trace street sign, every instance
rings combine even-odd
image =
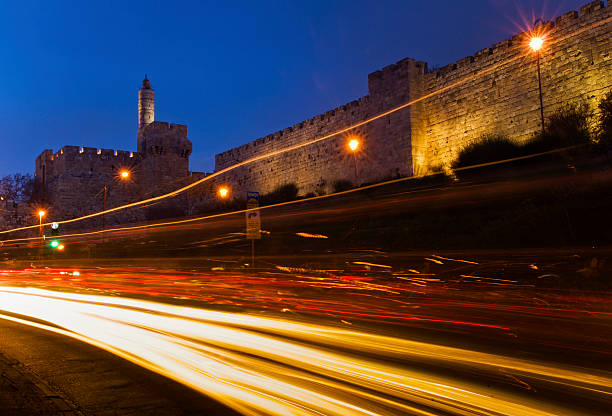
[[[261,221],[260,214],[260,210],[253,210],[249,211],[246,211],[245,215],[246,221],[246,238],[251,240],[260,239]],[[247,192],[247,210],[253,209],[259,207],[259,192]]]

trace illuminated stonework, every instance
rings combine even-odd
[[[426,63],[407,58],[368,75],[368,95],[342,106],[241,146],[216,155],[215,170],[220,170],[247,159],[318,138],[360,122],[381,113],[410,102],[414,104],[361,127],[354,132],[363,137],[357,157],[359,166],[359,182],[366,183],[397,176],[421,175],[432,170],[446,169],[462,147],[488,133],[503,134],[519,142],[526,140],[540,128],[539,104],[535,55],[529,47],[530,33],[521,33],[439,69],[429,69]],[[612,88],[612,7],[598,0],[582,6],[579,13],[574,10],[536,28],[534,33],[547,33],[540,52],[545,118],[565,102],[585,100],[594,108],[601,97]],[[301,194],[331,191],[334,180],[354,180],[352,154],[346,147],[347,133],[241,167],[226,174],[223,179],[236,190],[255,190],[265,193],[284,183],[296,183]]]
[[[158,194],[190,181],[192,176],[189,170],[189,159],[192,149],[192,143],[187,137],[187,126],[154,121],[154,98],[149,79],[145,78],[139,91],[137,146],[138,152],[109,149],[103,149],[73,146],[65,146],[56,152],[49,149],[44,151],[36,158],[35,179],[39,195],[50,206],[53,219],[67,218],[99,211],[103,208],[103,197],[101,191],[107,186],[107,208]],[[129,172],[129,177],[122,177],[122,172]],[[136,216],[132,219],[140,219]]]

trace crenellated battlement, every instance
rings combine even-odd
[[[46,149],[35,160],[35,181],[38,195],[54,210],[54,218],[58,219],[77,216],[103,209],[106,200],[106,207],[115,206],[167,191],[169,186],[194,180],[199,177],[199,173],[189,174],[189,158],[192,148],[191,142],[187,137],[187,125],[154,121],[154,95],[149,81],[146,77],[139,92],[139,128],[137,134],[138,152],[124,150],[68,145],[56,150]],[[124,171],[131,172],[126,176],[119,174]],[[105,198],[101,198],[101,189],[105,190],[104,194]]]
[[[143,130],[150,134],[172,134],[178,136],[187,137],[187,126],[185,125],[165,122],[159,121],[155,121],[143,127]]]
[[[431,75],[425,76],[428,81],[433,78],[444,77],[450,74],[457,69],[462,69],[468,71],[481,68],[483,61],[491,62],[496,61],[502,58],[506,58],[508,53],[519,53],[526,49],[527,42],[531,35],[530,31],[526,31],[514,35],[510,38],[497,42],[491,46],[480,50],[472,56],[467,56],[433,71],[435,76]],[[611,7],[609,2],[607,7],[602,0],[597,0],[580,7],[580,12],[575,11],[571,11],[559,16],[553,21],[548,21],[541,23],[533,28],[534,33],[548,33],[552,35],[556,32],[572,29],[576,26],[605,15],[609,15]],[[385,72],[397,71],[399,65],[403,62],[409,60],[408,58],[388,66],[369,75],[372,77],[382,77]]]
[[[292,144],[290,138],[294,134],[302,132],[311,129],[318,129],[326,126],[334,121],[338,117],[343,117],[357,109],[361,109],[366,108],[369,102],[369,97],[365,96],[351,102],[305,120],[292,126],[286,128],[256,139],[245,144],[228,150],[216,155],[216,165],[230,161],[234,163],[244,159],[244,157],[261,145],[275,143],[281,146]]]
[[[38,158],[49,161],[56,162],[64,159],[68,161],[85,159],[114,160],[125,160],[132,159],[139,156],[138,152],[133,152],[122,150],[108,149],[87,147],[79,146],[67,145],[54,152],[50,149],[44,151]]]
[[[358,180],[374,181],[382,177],[427,172],[433,166],[444,166],[451,162],[459,148],[483,135],[494,132],[519,141],[525,140],[540,129],[537,68],[534,54],[527,45],[533,33],[546,33],[545,46],[539,54],[542,72],[544,111],[545,116],[564,103],[587,98],[592,106],[607,91],[612,88],[612,6],[597,0],[538,25],[530,30],[512,36],[439,68],[429,68],[426,62],[405,58],[368,75],[368,95],[276,132],[216,155],[215,170],[220,170],[247,159],[309,141],[360,122],[399,106],[403,108],[356,130],[364,136],[363,151],[369,157],[362,164]],[[238,186],[271,191],[279,180],[293,181],[305,192],[317,192],[336,178],[352,180],[355,175],[346,159],[345,138],[336,136],[327,141],[312,144],[250,164],[229,175]]]

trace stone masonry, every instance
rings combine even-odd
[[[354,183],[375,182],[389,177],[418,175],[448,167],[462,147],[486,134],[503,134],[519,142],[526,140],[541,128],[538,96],[536,56],[528,47],[529,32],[518,34],[439,69],[429,71],[427,63],[408,58],[368,75],[369,95],[295,125],[217,155],[215,159],[215,171],[220,171],[237,163],[315,139],[348,127],[401,105],[412,102],[409,106],[360,127],[322,141],[247,164],[227,172],[217,182],[229,183],[239,192],[254,190],[266,193],[285,183],[295,183],[303,194],[311,192],[330,192],[335,180],[348,180]],[[612,88],[612,7],[601,1],[594,1],[533,29],[534,33],[545,34],[545,43],[540,55],[545,118],[565,103],[586,100],[594,109],[600,98]],[[347,136],[355,134],[362,138],[363,147],[357,154],[357,176],[355,176],[353,155],[346,149]]]
[[[439,69],[429,69],[426,63],[407,58],[368,75],[368,95],[285,129],[216,155],[215,172],[229,169],[214,180],[203,184],[185,195],[163,202],[166,207],[184,207],[187,214],[190,206],[209,204],[219,184],[230,184],[234,196],[244,195],[244,191],[270,192],[283,184],[292,183],[298,186],[300,194],[332,192],[335,181],[346,180],[355,183],[370,183],[393,177],[418,175],[448,167],[461,148],[487,134],[503,134],[519,142],[525,141],[541,128],[538,97],[536,55],[527,46],[530,34],[525,31]],[[154,121],[154,92],[146,75],[139,93],[137,152],[72,146],[65,146],[57,151],[46,149],[37,158],[35,164],[35,184],[49,211],[48,221],[72,218],[100,211],[103,207],[103,188],[107,187],[106,208],[114,207],[171,191],[204,177],[203,172],[189,172],[189,158],[193,145],[187,137],[187,126]],[[612,87],[612,6],[601,1],[594,1],[535,28],[531,32],[545,34],[545,43],[540,56],[545,117],[565,103],[586,101],[593,107]],[[3,207],[4,224],[21,223],[29,213],[8,205]],[[145,208],[123,212],[117,220],[125,221],[146,219]],[[360,137],[361,146],[355,157],[347,148],[348,137],[353,135]],[[119,173],[123,168],[132,172],[129,181],[120,180]],[[263,157],[257,161],[230,168],[254,157]],[[403,108],[372,120],[399,106]],[[311,144],[309,142],[327,135],[331,136]],[[340,130],[347,130],[341,134],[331,135]]]
[[[149,81],[146,77],[139,92],[139,128],[137,134],[137,144],[138,152],[71,146],[65,146],[55,152],[49,149],[43,151],[37,158],[35,164],[35,183],[38,191],[48,207],[50,218],[58,220],[89,214],[102,210],[105,185],[107,189],[106,207],[108,208],[139,200],[172,190],[192,181],[192,175],[189,171],[189,159],[192,149],[192,143],[187,137],[187,126],[154,121],[154,95]],[[143,218],[142,211],[135,210],[123,216],[122,220],[134,220]],[[121,180],[119,173],[123,170],[128,170],[130,174],[129,180]]]

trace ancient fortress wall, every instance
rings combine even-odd
[[[294,150],[290,150],[232,170],[216,181],[231,184],[238,192],[257,190],[263,193],[269,192],[284,184],[295,183],[302,194],[311,192],[328,193],[332,191],[334,182],[341,180],[362,183],[402,175],[412,175],[410,139],[410,112],[404,111],[350,130],[339,135]],[[410,81],[396,86],[397,78],[406,77],[417,63],[410,59],[405,68],[394,73],[382,72],[371,75],[369,81],[371,94],[290,127],[217,155],[215,159],[215,172],[254,157],[278,151],[316,139],[366,120],[371,117],[404,102],[409,97]],[[355,156],[347,149],[347,138],[355,134],[362,139],[360,150]]]
[[[104,185],[109,185],[107,196],[107,206],[139,197],[138,190],[133,181],[121,182],[117,180],[119,172],[123,169],[137,171],[143,156],[135,152],[107,149],[101,149],[73,146],[65,146],[54,153],[50,150],[45,150],[36,160],[35,180],[40,185],[44,184],[45,197],[56,212],[48,214],[56,219],[65,218],[95,211],[103,207],[103,197],[102,192]],[[85,206],[89,212],[83,212]]]
[[[413,108],[413,154],[423,154],[423,166],[414,168],[425,172],[428,168],[450,164],[461,148],[485,134],[503,134],[521,143],[541,129],[536,55],[528,47],[529,35],[521,33],[433,72],[418,74],[422,88],[421,95],[426,96],[437,91],[444,90],[420,103]],[[603,2],[595,1],[580,8],[580,12],[573,11],[535,28],[535,32],[543,31],[547,34],[540,56],[544,112],[545,118],[554,112],[564,103],[586,100],[594,110],[602,96],[612,88],[612,6],[605,7]]]
[[[344,179],[359,183],[372,182],[393,176],[419,174],[449,165],[462,147],[488,133],[504,134],[518,141],[525,141],[540,128],[539,105],[535,56],[527,47],[526,33],[521,33],[438,70],[428,71],[426,63],[408,58],[370,74],[368,78],[369,95],[288,128],[217,155],[215,159],[215,172],[248,159],[310,141],[360,122],[402,104],[416,102],[410,106],[351,131],[362,137],[363,147],[357,158],[358,172],[355,176],[353,155],[346,148],[347,133],[236,168],[225,174],[217,181],[231,184],[239,192],[250,190],[268,192],[285,183],[295,183],[303,194],[310,192],[329,192],[334,181]],[[571,12],[539,27],[548,29],[545,46],[541,52],[541,70],[545,116],[549,115],[563,103],[586,99],[592,106],[612,87],[612,8],[601,1],[594,1],[580,8],[580,12]]]

